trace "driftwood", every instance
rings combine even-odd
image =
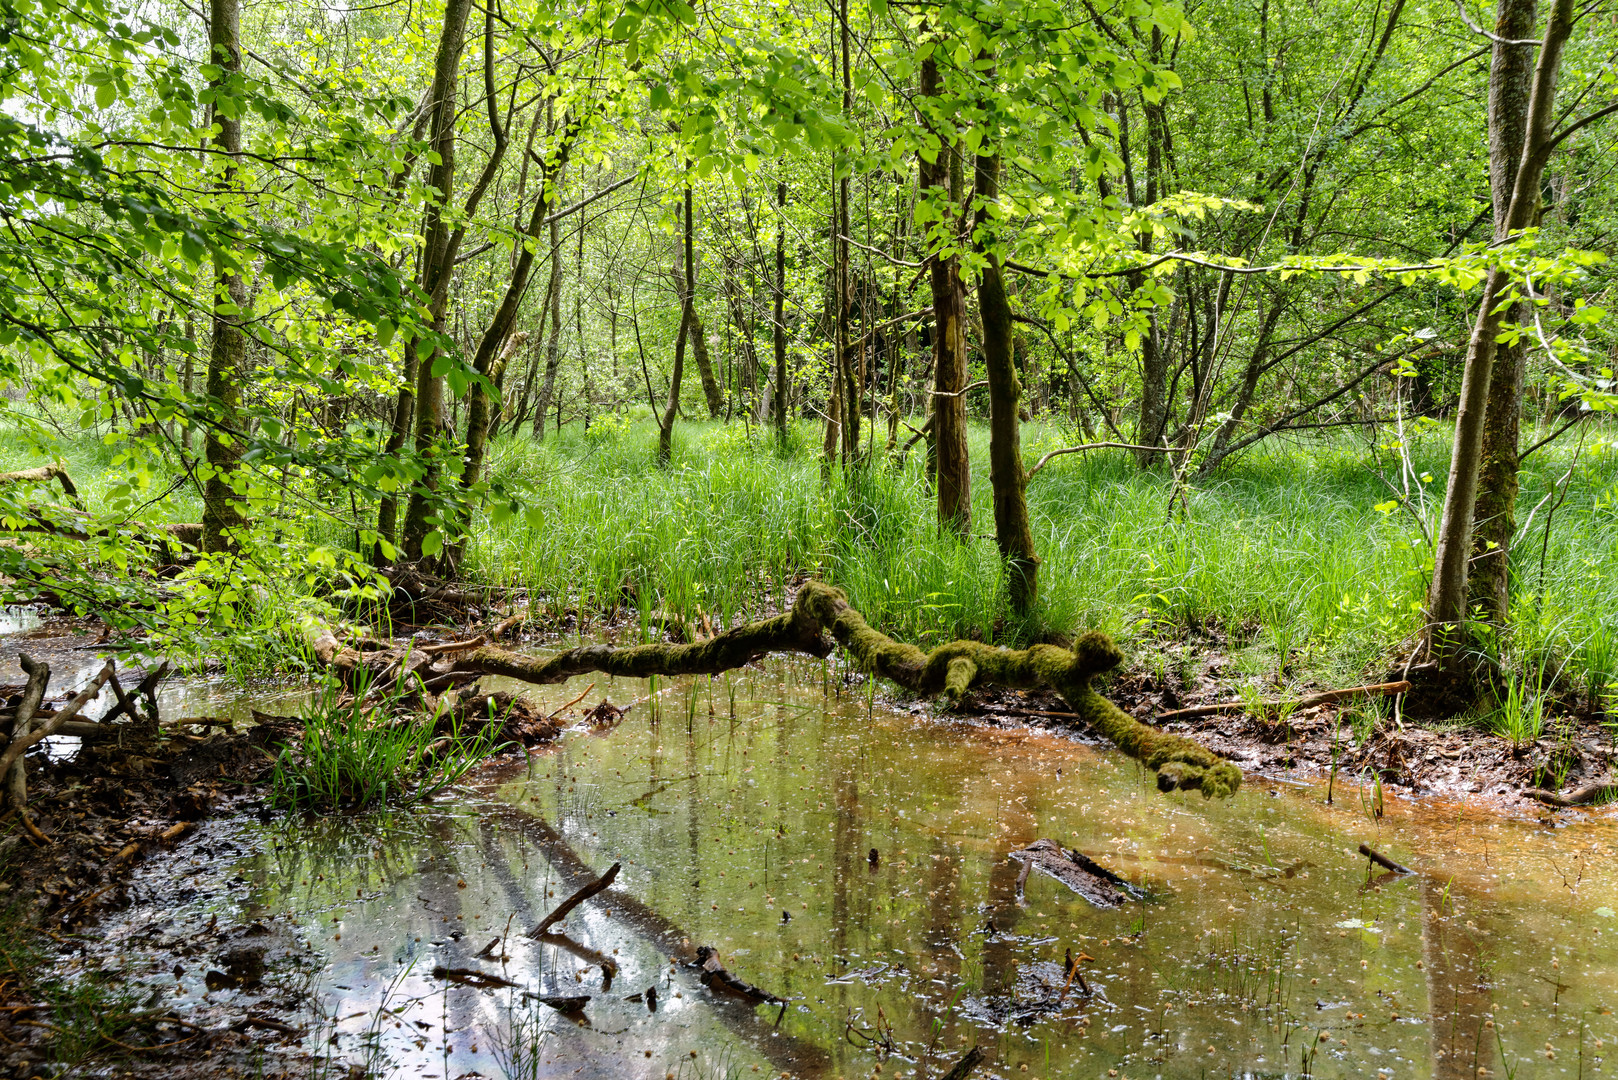
[[[621,868],[621,864],[615,862],[607,871],[594,881],[582,887],[563,901],[530,932],[529,937],[538,938],[545,934],[552,926],[561,921],[579,904],[609,887],[616,878]]]
[[[1389,871],[1402,875],[1414,875],[1414,871],[1399,864],[1372,848],[1367,843],[1361,843],[1358,849],[1360,854],[1364,855],[1373,863],[1380,866]]]
[[[1188,718],[1226,712],[1240,712],[1255,708],[1268,711],[1286,708],[1305,708],[1363,696],[1391,696],[1407,692],[1413,687],[1409,681],[1395,681],[1326,691],[1296,699],[1276,699],[1253,702],[1243,701],[1228,701],[1194,706],[1157,714],[1155,720],[1159,723],[1169,720]]]
[[[1044,644],[1011,651],[967,640],[940,645],[929,652],[891,639],[870,626],[839,590],[816,581],[801,587],[789,613],[730,629],[702,642],[685,645],[649,644],[622,648],[604,644],[583,645],[542,660],[488,645],[463,656],[456,663],[457,672],[505,676],[538,685],[556,684],[574,676],[594,672],[631,678],[665,675],[715,674],[745,666],[772,652],[796,652],[823,657],[830,652],[827,633],[865,670],[922,695],[941,695],[954,704],[975,686],[995,685],[1008,688],[1050,687],[1064,698],[1077,718],[1156,772],[1160,790],[1195,789],[1207,796],[1233,794],[1241,784],[1240,768],[1192,740],[1136,721],[1092,688],[1091,679],[1121,663],[1122,655],[1107,635],[1093,632],[1082,635],[1071,650]]]
[[[716,949],[709,946],[701,946],[696,951],[696,965],[700,971],[699,980],[710,989],[736,996],[753,1005],[764,1003],[786,1006],[786,1000],[742,980],[731,973],[723,965]]]
[[[1066,849],[1054,840],[1040,839],[1022,849],[1012,852],[1009,857],[1022,862],[1023,867],[1018,879],[1018,889],[1021,893],[1030,869],[1036,869],[1061,882],[1098,908],[1116,908],[1131,898],[1140,895],[1139,890],[1124,879],[1078,851]]]
[[[1524,796],[1555,807],[1566,808],[1600,804],[1612,801],[1618,801],[1618,783],[1595,782],[1585,785],[1564,795],[1544,789],[1527,789],[1523,792]]]

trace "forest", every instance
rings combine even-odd
[[[989,1077],[1598,1075],[1617,1005],[1618,601],[1618,431],[1609,252],[1618,233],[1618,8],[1603,0],[619,0],[375,0],[0,0],[0,1074],[23,1076]]]

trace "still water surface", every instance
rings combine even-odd
[[[640,701],[614,731],[580,731],[422,812],[242,827],[231,842],[206,839],[192,857],[195,894],[162,914],[176,926],[212,917],[299,928],[322,957],[314,986],[330,1023],[310,1046],[405,1077],[938,1077],[974,1043],[989,1056],[978,1077],[1598,1077],[1611,1074],[1618,1031],[1618,818],[1601,814],[1499,818],[1445,802],[1388,800],[1380,819],[1355,781],[1339,778],[1333,806],[1321,785],[1255,777],[1229,802],[1157,793],[1148,774],[1120,755],[1042,732],[974,729],[875,705],[859,690],[830,693],[819,663],[772,659],[763,670],[660,685],[599,679],[585,703]],[[1036,872],[1019,900],[1013,851],[1046,836],[1090,854],[1147,891],[1120,910],[1099,910]],[[786,1009],[719,999],[685,964],[700,945],[716,947],[732,974],[790,1000]],[[616,889],[582,905],[560,925],[570,941],[535,942],[524,935],[553,905],[617,861]],[[518,986],[479,990],[432,977],[433,967],[482,969]],[[1369,881],[1361,841],[1418,870],[1417,875]],[[581,1017],[562,1015],[531,995],[591,995]],[[201,996],[200,970],[180,978],[175,1003]],[[1081,960],[1088,995],[1065,979],[1068,949]],[[543,695],[558,706],[590,685],[583,678]],[[604,986],[601,956],[618,966]]]

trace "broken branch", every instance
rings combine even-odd
[[[3,757],[0,757],[0,776],[6,775],[13,764],[31,747],[57,732],[60,727],[79,713],[83,706],[96,697],[106,682],[114,673],[114,664],[109,660],[90,683],[47,723],[29,733],[19,735],[12,740]]]

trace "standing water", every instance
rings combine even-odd
[[[1048,733],[946,724],[833,692],[819,663],[775,660],[713,680],[665,680],[614,729],[573,731],[557,744],[422,812],[211,826],[187,855],[146,869],[146,888],[190,882],[166,911],[138,905],[108,926],[109,939],[218,920],[299,930],[321,956],[314,991],[324,1017],[309,1049],[389,1075],[644,1078],[940,1076],[974,1044],[987,1056],[976,1077],[1602,1077],[1618,1037],[1618,832],[1603,814],[1502,818],[1447,802],[1386,800],[1339,776],[1332,806],[1323,786],[1252,777],[1234,800],[1160,794],[1134,761]],[[1143,890],[1125,906],[1102,911],[1036,871],[1019,890],[1020,864],[1007,855],[1043,837],[1090,855]],[[789,1002],[751,1006],[703,985],[690,961],[709,945],[731,974]],[[540,942],[526,932],[560,901],[618,862],[616,886],[581,905]],[[163,979],[172,1006],[202,1003],[202,968]],[[646,695],[645,682],[599,680],[586,704]],[[1411,875],[1368,873],[1362,841],[1419,871]],[[434,975],[435,969],[470,969],[511,983],[482,988]],[[582,1011],[560,1012],[538,998],[586,997]],[[583,678],[545,695],[559,705],[589,685]]]

